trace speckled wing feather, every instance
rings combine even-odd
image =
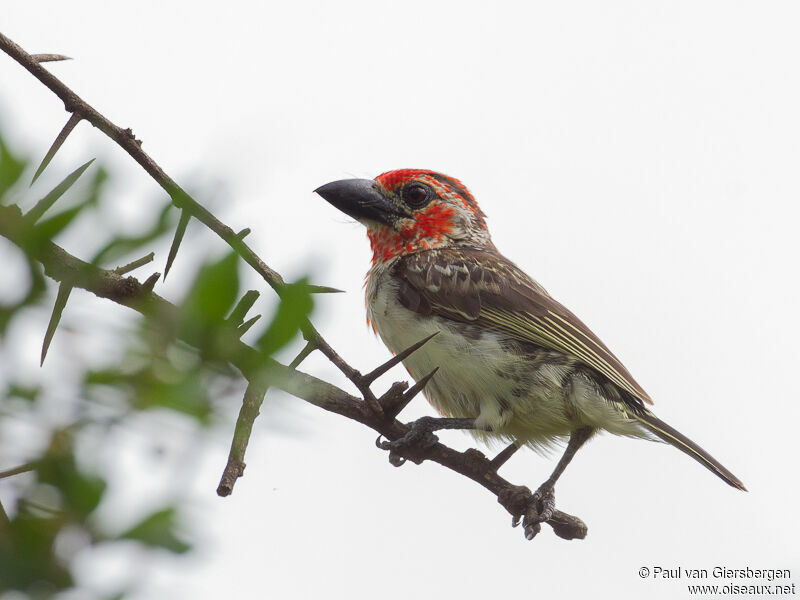
[[[474,249],[442,249],[415,253],[403,257],[394,265],[393,274],[400,280],[399,299],[405,307],[421,314],[435,314],[450,319],[474,324],[544,348],[560,351],[572,357],[606,377],[640,403],[652,404],[652,400],[621,363],[592,331],[567,309],[547,294],[545,290],[512,263],[497,253]]]

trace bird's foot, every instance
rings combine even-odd
[[[552,484],[543,483],[533,494],[522,518],[522,526],[525,531],[525,538],[531,540],[542,530],[542,524],[553,518],[553,514],[556,509],[556,495]],[[520,524],[518,518],[512,523],[515,527]]]
[[[555,500],[552,485],[542,485],[533,495],[527,487],[509,485],[498,494],[498,502],[506,508],[512,515],[512,527],[517,527],[522,523],[526,539],[531,540],[541,531],[542,523],[546,523],[552,527],[555,534],[564,539],[585,539],[588,530],[584,522],[578,518],[554,509]]]
[[[550,484],[545,483],[534,492],[531,497],[522,519],[522,523],[526,539],[531,540],[541,531],[541,524],[550,521],[553,517],[555,509],[555,500],[554,487]],[[515,526],[519,524],[519,518],[511,524]]]
[[[438,442],[438,437],[432,432],[444,429],[451,429],[472,430],[476,428],[475,419],[469,418],[445,418],[423,417],[406,424],[408,430],[403,436],[391,441],[383,440],[380,435],[376,441],[376,447],[390,452],[389,460],[395,466],[401,466],[405,461],[401,453],[417,464],[421,463],[425,458],[424,453]]]
[[[431,417],[423,417],[407,424],[409,430],[406,434],[395,440],[383,440],[379,437],[375,444],[380,448],[389,451],[399,451],[413,447],[423,450],[435,445],[438,441],[438,437],[432,432],[439,428],[439,420]]]
[[[538,514],[537,521],[542,522],[550,520],[555,509],[555,499],[554,486],[549,484],[545,483],[534,492],[532,499],[533,509],[534,507]]]

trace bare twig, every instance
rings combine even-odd
[[[261,405],[268,389],[266,384],[259,379],[248,385],[237,421],[228,459],[217,490],[218,496],[227,496],[231,494],[237,479],[243,476],[245,467],[244,457],[254,422],[259,414]],[[309,342],[292,361],[288,367],[294,369],[316,348]]]
[[[118,274],[122,275],[130,272],[153,261],[154,259],[154,253],[150,252],[149,254],[143,257],[125,265],[115,268],[114,271]]]
[[[141,147],[141,142],[136,139],[130,128],[124,129],[113,123],[80,97],[39,63],[35,58],[0,32],[0,48],[27,70],[64,102],[65,109],[69,112],[76,113],[99,129],[130,155],[165,191],[170,197],[175,205],[199,220],[225,241],[272,287],[280,293],[286,284],[280,275],[265,264],[232,229],[223,223],[196,201],[171,178],[161,168]]]
[[[259,412],[268,387],[264,383],[256,379],[250,382],[246,390],[238,418],[228,459],[216,493],[221,496],[227,496],[231,494],[236,480],[244,474],[245,465],[244,458],[254,422]]]
[[[33,247],[28,247],[29,227],[17,206],[0,207],[0,234],[27,251],[32,258],[41,262],[47,275],[59,282],[67,280],[76,288],[84,289],[153,318],[176,320],[179,309],[156,294],[133,277],[124,277],[111,270],[102,269],[78,259],[51,242],[40,243]],[[390,440],[400,439],[410,431],[408,426],[369,409],[363,401],[330,384],[312,376],[280,364],[240,341],[235,339],[228,359],[252,383],[258,378],[268,376],[269,384],[323,409],[362,423]],[[489,459],[477,450],[470,449],[462,453],[438,442],[428,447],[422,448],[411,446],[400,451],[403,457],[417,463],[430,460],[471,479],[498,497],[498,501],[512,514],[517,522],[528,515],[533,505],[532,493],[526,488],[513,485],[498,475]],[[567,539],[583,538],[587,529],[580,519],[556,510],[548,522],[558,535]],[[182,334],[182,340],[194,346],[200,342],[189,331]]]
[[[238,254],[281,296],[286,285],[282,277],[272,269],[243,241],[243,237],[221,221],[196,201],[171,178],[163,170],[142,148],[130,129],[122,129],[104,116],[43,67],[30,54],[0,32],[0,48],[20,64],[64,102],[67,112],[76,113],[99,129],[124,150],[166,191],[175,205],[187,213],[196,218],[225,241]],[[325,354],[339,369],[355,371],[344,363],[328,345],[310,322],[306,321],[303,328],[306,339],[315,342]],[[339,292],[334,288],[315,286],[314,292]],[[375,411],[381,409],[373,397],[365,399]]]
[[[309,342],[304,347],[292,361],[289,365],[289,368],[296,369],[303,361],[308,356],[317,348],[313,343]]]
[[[0,472],[0,479],[2,479],[26,472],[32,471],[36,468],[37,464],[34,462],[30,462],[21,465],[17,467]]]

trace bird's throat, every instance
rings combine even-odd
[[[436,205],[421,213],[417,213],[415,219],[396,230],[390,227],[382,225],[368,226],[367,233],[373,254],[372,261],[373,266],[385,262],[402,255],[449,245],[448,235],[453,229],[452,217],[455,211],[445,205]]]

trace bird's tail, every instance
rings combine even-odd
[[[747,492],[743,483],[726,468],[698,445],[675,429],[649,412],[649,411],[638,414],[629,414],[636,419],[647,429],[664,441],[677,448],[693,458],[731,486]]]

